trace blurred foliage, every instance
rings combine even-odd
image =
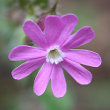
[[[10,8],[12,6],[17,7],[21,9],[26,12],[28,12],[28,13],[33,15],[34,13],[35,15],[35,9],[37,6],[42,9],[46,9],[48,5],[48,0],[10,0],[7,4]]]
[[[49,88],[47,88],[46,92],[39,98],[42,99],[43,102],[46,109],[47,110],[69,110],[74,107],[74,96],[73,98],[74,93],[72,93],[72,96],[69,90],[67,92],[64,97],[60,98],[58,98],[54,97],[50,86],[52,85],[49,85]]]
[[[28,8],[33,8],[33,7],[38,5],[39,6],[42,8],[46,8],[48,4],[48,0],[9,0],[8,4],[7,2],[8,6],[14,6],[12,5],[16,4],[22,9],[26,10]]]

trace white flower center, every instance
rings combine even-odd
[[[47,62],[51,62],[53,65],[53,63],[57,64],[62,61],[63,61],[63,59],[64,53],[60,50],[58,46],[52,46],[54,47],[50,47],[47,51],[46,60]]]

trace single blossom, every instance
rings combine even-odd
[[[35,79],[34,84],[34,92],[39,96],[43,94],[48,84],[50,79],[51,79],[51,86],[54,96],[58,97],[62,97],[65,95],[67,87],[66,86],[66,81],[64,76],[63,69],[65,69],[72,77],[76,82],[82,85],[86,85],[90,83],[92,79],[92,74],[88,70],[84,68],[81,64],[89,66],[96,67],[100,66],[101,62],[101,57],[96,53],[88,50],[78,49],[72,49],[83,45],[88,43],[93,40],[95,36],[94,32],[90,26],[87,26],[83,27],[79,30],[73,34],[72,33],[76,26],[78,22],[78,18],[73,14],[67,14],[65,15],[60,17],[55,15],[48,15],[45,19],[44,27],[44,31],[41,31],[41,28],[35,23],[31,20],[26,21],[24,24],[23,28],[24,32],[33,42],[39,46],[40,47],[36,47],[24,45],[18,46],[13,49],[9,55],[9,59],[13,61],[27,61],[21,65],[13,70],[12,73],[13,78],[19,80],[29,75],[34,71],[40,66],[42,65],[42,66]]]

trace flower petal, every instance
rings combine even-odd
[[[28,60],[37,58],[44,57],[46,53],[46,52],[38,48],[30,46],[22,45],[20,46],[18,46],[13,49],[9,55],[9,59],[13,61],[24,60]]]
[[[45,24],[45,28],[44,32],[45,32],[46,39],[49,45],[51,45],[55,43],[58,39],[62,29],[62,22],[60,17],[53,15],[49,15],[46,17]]]
[[[56,64],[58,65],[54,65],[52,71],[51,81],[51,85],[53,93],[56,97],[63,97],[65,95],[66,91],[66,82],[63,71],[60,65]]]
[[[39,96],[42,95],[45,91],[47,86],[50,79],[50,77],[52,69],[52,64],[48,63],[45,63],[40,70],[34,82],[34,92],[37,93],[35,94]]]
[[[23,28],[25,34],[29,37],[30,37],[30,38],[33,42],[41,47],[45,47],[45,42],[46,44],[45,38],[43,34],[43,33],[38,25],[31,20],[29,20],[25,22]]]
[[[65,59],[65,60],[62,64],[62,65],[67,72],[76,80],[76,82],[80,83],[78,84],[86,85],[90,83],[92,79],[92,74],[86,69],[79,64],[71,61],[72,60],[69,60]]]
[[[43,64],[44,60],[45,59],[43,59],[39,58],[41,59],[37,59],[29,61],[28,61],[16,68],[12,71],[12,77],[15,79],[19,80],[23,78],[24,78],[29,75],[34,71],[42,64]]]
[[[73,14],[67,14],[61,17],[61,18],[63,25],[63,29],[61,33],[60,38],[58,40],[58,44],[61,44],[65,42],[69,37],[71,33],[72,33],[76,26],[78,22],[78,20],[77,16],[76,16]]]
[[[69,59],[75,62],[89,66],[97,67],[101,65],[101,58],[99,54],[88,50],[72,49],[74,50],[71,49],[71,50],[65,52],[65,58]]]
[[[65,50],[78,47],[88,43],[92,40],[93,40],[93,39],[95,36],[95,34],[90,26],[86,26],[82,28],[70,37],[67,41],[68,42],[66,42],[62,45],[62,49]]]

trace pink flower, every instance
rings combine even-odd
[[[13,61],[27,61],[12,71],[12,74],[13,78],[19,80],[29,75],[34,71],[40,66],[42,65],[42,66],[36,78],[35,77],[34,88],[34,92],[39,96],[43,94],[48,84],[50,79],[51,79],[51,86],[54,96],[58,97],[62,97],[65,95],[67,87],[66,86],[66,82],[62,68],[64,68],[72,77],[76,82],[82,85],[86,85],[90,83],[92,79],[92,74],[86,69],[79,64],[81,64],[89,66],[96,67],[100,66],[101,62],[101,57],[96,53],[88,50],[76,49],[72,49],[83,45],[88,43],[94,39],[95,35],[91,27],[89,26],[82,27],[82,28],[73,34],[72,33],[78,22],[78,18],[75,15],[71,14],[67,14],[65,15],[60,17],[55,15],[48,15],[45,20],[45,25],[44,32],[42,32],[40,28],[37,24],[30,20],[26,21],[24,24],[23,29],[25,33],[33,42],[39,46],[40,47],[35,47],[23,45],[17,47],[13,49],[9,56],[9,59]]]

